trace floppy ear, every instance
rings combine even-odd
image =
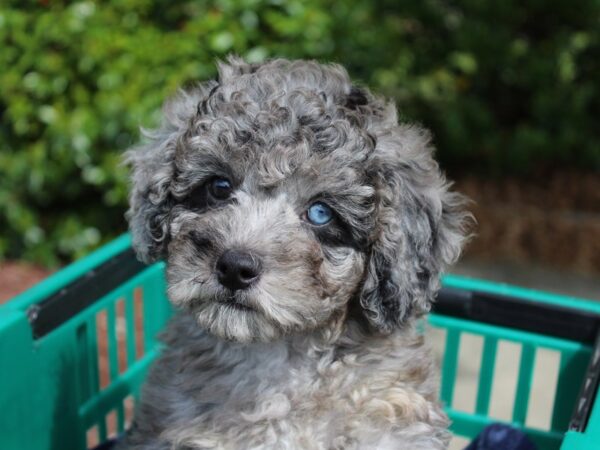
[[[151,135],[145,134],[152,141],[143,146],[129,150],[126,156],[126,162],[133,167],[132,180],[133,184],[130,193],[130,207],[126,214],[132,236],[132,245],[139,259],[148,264],[163,258],[168,236],[168,222],[170,197],[169,188],[173,173],[172,162],[174,151],[170,147],[168,138],[161,141]]]
[[[175,158],[178,148],[185,139],[181,139],[190,125],[190,119],[198,113],[198,105],[216,83],[211,82],[187,92],[182,91],[172,99],[166,102],[163,111],[163,120],[160,128],[153,131],[142,130],[146,143],[128,150],[125,155],[125,162],[132,167],[130,198],[130,207],[126,214],[132,236],[132,245],[139,259],[146,263],[151,263],[164,257],[169,237],[169,215],[174,203],[171,194],[171,185],[176,175]]]
[[[142,131],[147,142],[126,152],[125,162],[132,167],[132,186],[130,194],[130,207],[126,214],[132,236],[132,243],[139,259],[146,263],[151,263],[166,256],[166,249],[169,238],[170,213],[175,203],[171,194],[172,182],[177,177],[176,161],[178,152],[198,126],[198,120],[212,111],[211,98],[221,83],[232,77],[257,70],[258,65],[248,64],[238,57],[230,56],[226,62],[218,62],[219,81],[213,80],[195,86],[189,90],[180,92],[173,98],[166,102],[163,111],[163,119],[160,128],[154,131]]]
[[[371,326],[381,332],[388,333],[413,316],[419,316],[430,310],[430,304],[439,287],[439,277],[444,268],[455,261],[460,254],[466,233],[466,226],[472,216],[464,210],[465,198],[458,194],[447,191],[449,187],[432,156],[429,134],[415,127],[396,126],[378,138],[377,145],[371,161],[371,168],[378,192],[377,231],[371,246],[366,275],[360,297],[360,303]]]

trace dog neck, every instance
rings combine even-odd
[[[421,345],[423,340],[422,336],[416,332],[413,325],[409,323],[403,328],[390,334],[375,333],[365,328],[363,323],[344,316],[335,318],[328,326],[313,330],[312,332],[294,333],[270,342],[259,342],[243,343],[225,340],[198,329],[191,316],[183,319],[190,322],[186,328],[195,328],[192,341],[187,348],[195,350],[196,355],[203,354],[203,359],[207,357],[218,365],[219,361],[227,361],[227,364],[240,364],[248,366],[271,365],[274,369],[279,365],[287,367],[296,366],[312,366],[311,361],[315,364],[332,364],[337,360],[354,358],[360,355],[370,355],[375,359],[385,359],[406,345]]]

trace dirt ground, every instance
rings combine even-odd
[[[464,177],[457,181],[456,189],[473,199],[471,209],[478,223],[475,229],[476,236],[468,247],[464,256],[465,260],[474,259],[525,266],[529,263],[568,273],[579,273],[591,275],[600,275],[600,173],[558,173],[527,179],[508,179],[500,180]]]
[[[48,276],[52,271],[26,263],[9,261],[9,262],[0,263],[0,305],[19,293]]]

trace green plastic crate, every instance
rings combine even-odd
[[[0,308],[0,450],[81,450],[125,429],[148,368],[161,349],[156,336],[172,314],[165,295],[164,264],[159,263],[146,267],[137,262],[130,247],[130,237],[125,235],[50,277]],[[600,401],[595,401],[600,371],[600,304],[592,302],[459,277],[447,276],[434,313],[430,315],[429,325],[444,329],[446,336],[442,367],[441,395],[451,419],[453,433],[469,438],[474,437],[484,426],[497,420],[488,416],[499,342],[516,342],[521,349],[511,424],[525,430],[541,449],[584,450],[600,449]],[[555,388],[555,396],[550,429],[536,429],[525,424],[537,351],[542,349],[559,353],[559,373]],[[479,335],[483,342],[474,412],[458,411],[452,407],[461,337]]]

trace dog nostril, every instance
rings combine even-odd
[[[255,277],[256,275],[253,271],[246,269],[241,269],[240,271],[240,275],[242,279],[250,279]]]
[[[235,290],[248,288],[252,284],[259,278],[262,266],[260,260],[257,256],[245,251],[235,250],[226,250],[220,257],[216,265],[216,275],[222,285],[230,289]]]
[[[217,265],[217,272],[221,275],[226,275],[228,271],[228,267],[227,264],[220,260],[219,261]]]

